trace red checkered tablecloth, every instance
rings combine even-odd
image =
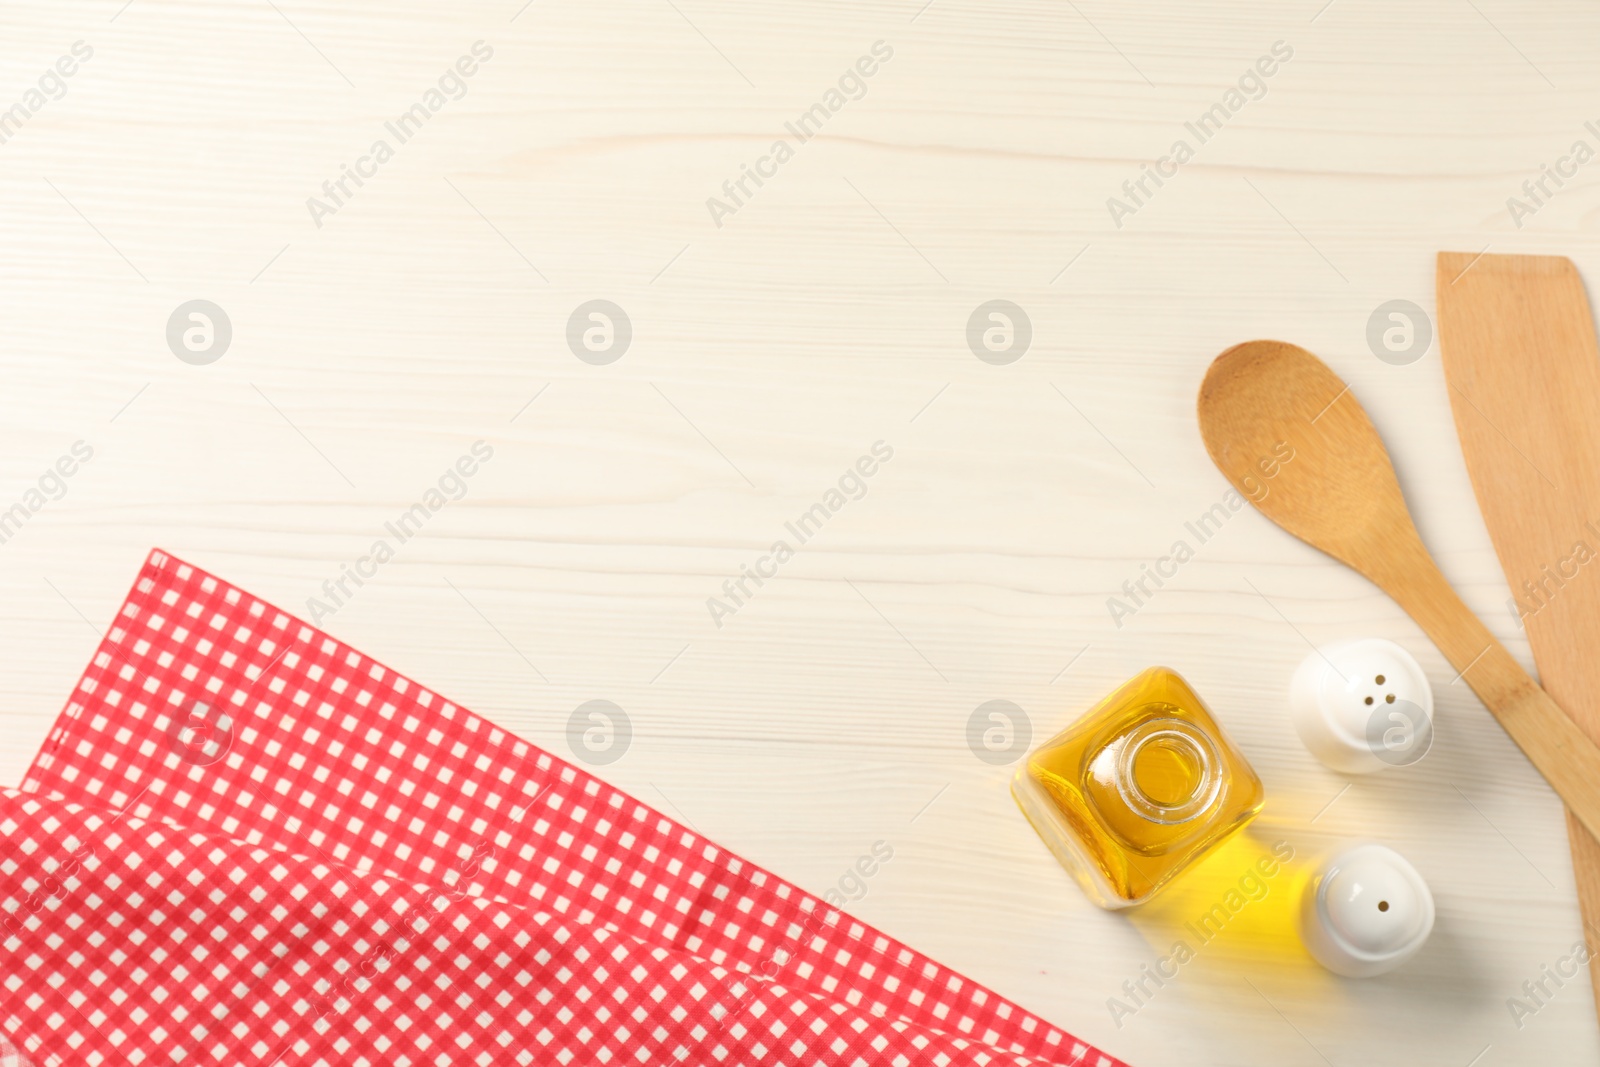
[[[4,870],[7,912],[27,907],[55,864],[77,864],[35,915],[67,913],[70,922],[10,933],[0,1023],[28,1055],[92,1062],[259,1064],[718,1063],[1043,1063],[1119,1067],[1115,1060],[760,868],[743,861],[631,797],[409,681],[311,626],[170,555],[153,553],[22,786],[30,794],[0,797],[8,825],[40,845]],[[109,832],[144,860],[135,872],[117,873],[125,855],[111,839],[80,863],[71,841]],[[404,915],[436,913],[424,934],[406,934]],[[132,890],[137,877],[160,872],[161,885]]]

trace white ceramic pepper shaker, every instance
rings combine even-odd
[[[1433,698],[1429,682],[1416,660],[1398,644],[1380,637],[1335,642],[1311,653],[1299,664],[1290,684],[1290,714],[1296,729],[1307,748],[1326,766],[1345,773],[1364,774],[1419,761],[1431,747],[1433,732]]]
[[[1363,842],[1343,848],[1324,860],[1304,888],[1299,915],[1300,933],[1307,950],[1324,966],[1337,974],[1355,978],[1372,977],[1395,969],[1415,954],[1426,941],[1434,925],[1435,907],[1431,892],[1422,877],[1403,856],[1382,844]]]

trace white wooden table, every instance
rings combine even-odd
[[[1431,309],[1435,251],[1561,252],[1600,278],[1595,171],[1581,170],[1518,227],[1505,201],[1593,132],[1599,11],[1578,2],[1111,4],[1104,0],[773,4],[670,0],[591,3],[91,0],[0,8],[0,109],[22,104],[0,149],[0,506],[29,512],[0,548],[2,781],[16,783],[149,548],[156,544],[302,614],[480,439],[494,456],[320,624],[372,654],[562,755],[573,709],[598,698],[625,709],[632,744],[600,773],[734,849],[822,893],[880,839],[894,850],[853,911],[1134,1064],[1594,1063],[1600,1043],[1586,974],[1518,1027],[1506,1003],[1581,938],[1559,803],[1416,628],[1369,584],[1245,510],[1119,627],[1106,602],[1225,492],[1197,437],[1192,401],[1207,361],[1234,341],[1273,335],[1306,344],[1349,380],[1389,443],[1424,535],[1467,601],[1530,664],[1462,465],[1435,347],[1405,366],[1378,360],[1366,341],[1369,315],[1395,298]],[[987,700],[1015,701],[1041,740],[1140,667],[1173,665],[1204,694],[1268,783],[1269,805],[1251,834],[1146,910],[1114,916],[1090,907],[1037,841],[1006,793],[1009,772],[968,750],[967,720]],[[1288,726],[1284,689],[1310,642],[1387,635],[1417,655],[1437,686],[1439,741],[1416,768],[1350,783],[1314,763]],[[1301,952],[1288,926],[1295,879],[1315,850],[1359,836],[1394,844],[1429,878],[1440,908],[1434,939],[1403,971],[1364,984],[1333,979]],[[1107,1005],[1276,840],[1302,858],[1121,1026]],[[231,322],[231,344],[214,363],[181,361],[167,343],[168,317],[189,300],[213,301]],[[1023,308],[1033,336],[1021,359],[981,361],[966,340],[969,316],[991,299]],[[633,332],[622,356],[568,348],[568,317],[591,299],[622,307]],[[881,440],[894,454],[802,545],[787,529]],[[795,551],[770,578],[716,623],[707,602],[784,539]],[[80,439],[94,455],[35,511],[27,492]],[[1194,153],[1135,198],[1123,191],[1182,138]],[[1293,54],[1235,98],[1226,92],[1278,43]],[[83,40],[71,77],[45,76]],[[1220,102],[1203,143],[1187,126]],[[404,142],[387,127],[420,102]]]

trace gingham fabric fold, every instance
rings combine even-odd
[[[320,858],[244,843],[12,790],[0,790],[0,891],[7,903],[0,922],[12,961],[3,980],[6,1013],[16,1039],[36,1054],[71,1049],[82,1062],[271,1064],[276,1062],[396,1064],[771,1062],[1026,1064],[1032,1061],[771,982],[756,982],[683,952],[641,942],[594,923],[581,923],[451,889],[350,870]],[[737,1000],[748,986],[746,1009],[720,1029],[705,1022],[705,1005]]]
[[[402,1061],[393,1050],[403,1035],[395,1012],[366,1013],[361,1041],[387,1039],[389,1046],[324,1043],[282,1063],[479,1064],[527,1053],[539,1062],[924,1063],[1007,1062],[1018,1056],[1055,1064],[1117,1067],[1118,1062],[810,895],[721,849],[645,805],[405,679],[309,625],[177,559],[154,552],[23,784],[26,790],[289,853],[313,855],[330,870],[349,867],[364,885],[430,883],[463,898],[460,914],[525,910],[599,950],[625,944],[675,962],[654,985],[622,985],[625,1013],[673,1000],[664,1036],[645,1039],[636,1023],[623,1039],[596,1023],[562,1046],[567,1058],[508,1029],[492,996],[435,1008],[439,1034],[425,1053]],[[215,1026],[291,1010],[274,992],[266,1005],[244,997]],[[762,1025],[801,1004],[806,1024],[786,1027],[788,1043],[759,1036]],[[549,989],[553,1012],[589,1010],[573,985]],[[111,1058],[127,1054],[98,1029],[82,1038]],[[18,1035],[25,1020],[8,1000],[4,1028]],[[464,1020],[488,1013],[483,1036]],[[252,1062],[204,1058],[153,1062]]]

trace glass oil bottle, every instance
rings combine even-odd
[[[1151,667],[1117,689],[1069,727],[1030,753],[1013,778],[1012,794],[1040,836],[1098,906],[1115,909],[1142,903],[1252,820],[1261,808],[1265,792],[1258,776],[1184,678],[1166,667]]]

